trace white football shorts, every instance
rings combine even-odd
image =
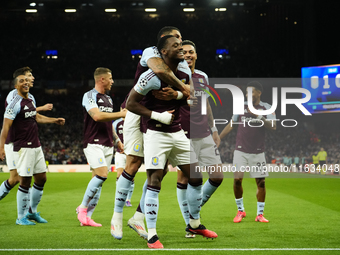
[[[199,165],[202,166],[210,166],[215,165],[222,164],[219,151],[211,135],[206,136],[208,137],[200,138],[196,138],[190,139],[196,156],[197,157],[196,162],[198,161]]]
[[[123,153],[116,152],[115,155],[115,168],[117,169],[121,168],[125,169],[126,163],[126,155]]]
[[[34,148],[22,148],[16,153],[18,153],[17,170],[19,176],[26,177],[30,177],[36,174],[42,173],[46,172],[46,164],[45,160],[41,146],[40,147]]]
[[[163,169],[168,159],[172,167],[190,164],[190,141],[185,135],[183,130],[176,132],[172,133],[168,133],[151,130],[148,129],[144,136],[145,158],[145,169]]]
[[[8,143],[10,144],[5,144],[4,147],[5,152],[6,156],[6,161],[9,171],[12,170],[17,169],[17,165],[16,165],[18,161],[18,152],[13,151],[13,143]]]
[[[95,169],[97,168],[106,166],[109,169],[111,167],[111,163],[113,155],[113,147],[109,147],[97,144],[88,144],[86,148],[84,149],[83,150],[91,169]]]
[[[143,134],[140,130],[140,116],[133,113],[129,111],[127,111],[126,117],[125,117],[123,129],[124,145],[124,151],[126,155],[132,155],[140,157],[144,157],[143,138]]]
[[[270,176],[269,175],[267,170],[263,168],[266,164],[265,156],[264,152],[257,154],[252,154],[243,152],[236,150],[235,149],[234,154],[233,164],[236,168],[236,172],[234,173],[234,177],[237,178],[243,178],[245,172],[249,172],[251,178],[262,178]]]

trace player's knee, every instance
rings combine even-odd
[[[35,180],[35,182],[38,186],[43,187],[45,185],[46,181],[47,181],[46,176],[44,177],[38,179],[40,180]]]
[[[151,180],[150,181],[150,185],[152,186],[161,187],[161,183],[162,179],[160,176],[152,176]]]
[[[208,178],[215,184],[220,185],[222,183],[223,179],[224,178],[218,177],[216,178]]]
[[[188,183],[192,186],[198,186],[203,184],[203,179],[201,178],[190,178],[188,181]]]

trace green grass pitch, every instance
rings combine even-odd
[[[278,174],[273,174],[273,178],[267,178],[266,183],[267,193],[265,211],[265,217],[271,221],[267,224],[255,222],[256,210],[256,185],[253,179],[245,178],[243,184],[245,209],[248,216],[240,223],[232,223],[237,210],[234,199],[232,186],[233,182],[232,178],[226,178],[216,192],[202,209],[201,214],[201,222],[208,228],[215,231],[219,236],[214,240],[209,240],[198,237],[191,239],[185,239],[185,224],[180,212],[176,196],[176,173],[169,173],[163,181],[159,198],[160,204],[157,226],[158,235],[165,248],[170,249],[161,251],[147,250],[146,241],[141,238],[132,230],[126,226],[127,221],[134,213],[140,199],[142,187],[146,177],[146,173],[137,173],[135,180],[135,189],[131,200],[133,207],[124,207],[124,218],[123,239],[119,241],[114,239],[110,234],[110,221],[112,216],[115,190],[116,173],[109,173],[108,179],[103,186],[101,198],[93,216],[94,221],[104,224],[102,228],[80,227],[75,211],[81,201],[88,182],[91,177],[91,173],[48,173],[43,197],[38,209],[43,217],[49,221],[47,224],[38,224],[34,226],[15,226],[16,214],[16,199],[17,185],[7,197],[0,201],[0,254],[133,254],[137,255],[154,253],[161,254],[284,254],[340,254],[340,178],[334,177],[320,177],[304,178],[309,174],[284,174],[292,178],[284,178]],[[9,177],[9,173],[0,173],[0,183]],[[312,250],[315,248],[332,248],[332,250]],[[35,249],[33,250],[14,250],[12,249]],[[208,249],[206,250],[188,250],[190,249]],[[253,248],[261,250],[251,250]]]

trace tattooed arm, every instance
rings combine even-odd
[[[151,57],[147,62],[148,67],[164,82],[177,88],[183,93],[185,97],[188,97],[190,93],[190,89],[181,81],[180,81],[166,64],[165,64],[163,59],[156,57]]]

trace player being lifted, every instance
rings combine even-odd
[[[184,58],[187,62],[192,73],[195,95],[197,99],[197,105],[190,107],[188,105],[184,105],[180,108],[181,120],[181,125],[186,135],[191,140],[192,150],[195,152],[190,156],[196,161],[198,160],[200,166],[214,166],[214,169],[218,169],[217,166],[222,164],[218,149],[220,142],[216,126],[214,128],[213,115],[208,99],[206,104],[207,108],[207,115],[201,115],[201,88],[208,90],[210,89],[205,85],[209,85],[208,76],[202,71],[195,69],[197,57],[196,46],[192,41],[186,40],[182,42],[183,48]],[[182,171],[178,171],[177,186],[177,197],[181,212],[187,225],[189,222],[189,213],[187,199],[187,190],[188,178],[184,175]],[[216,171],[214,172],[209,172],[209,178],[205,183],[203,187],[202,207],[206,203],[223,181],[223,173]],[[157,91],[153,92],[156,98],[164,100],[171,95],[173,95],[175,100],[178,93],[169,87],[166,87],[161,91]],[[193,233],[187,232],[185,237],[189,238],[194,237]],[[213,131],[211,136],[210,128]]]
[[[190,178],[190,141],[185,135],[181,127],[180,112],[179,112],[182,102],[176,100],[166,101],[157,99],[152,95],[152,90],[158,90],[168,86],[167,84],[158,79],[151,69],[141,75],[137,83],[131,92],[127,102],[127,109],[139,115],[151,118],[147,123],[147,131],[144,137],[144,142],[145,166],[147,170],[148,181],[147,190],[145,196],[145,215],[148,228],[148,248],[164,248],[158,238],[156,230],[156,225],[159,205],[158,198],[164,173],[163,170],[166,165],[168,159],[173,166],[179,166],[188,178],[188,201],[191,218],[187,227],[188,231],[207,237],[216,238],[217,236],[215,232],[207,230],[204,226],[200,224],[200,218],[199,214],[201,206],[202,194],[202,175],[195,178]],[[188,83],[191,78],[191,72],[186,63],[181,63],[184,59],[182,43],[172,35],[168,35],[161,38],[158,43],[158,48],[164,61],[178,77]],[[145,95],[145,102],[144,106],[139,103]]]
[[[111,234],[114,238],[119,240],[122,239],[123,234],[122,230],[123,210],[129,190],[131,186],[134,177],[144,160],[143,134],[145,123],[143,126],[140,116],[129,111],[127,112],[124,123],[123,131],[124,141],[124,151],[126,155],[126,166],[121,176],[117,181],[115,198],[114,211],[111,221]],[[162,81],[179,89],[183,92],[184,95],[188,96],[190,89],[179,79],[175,75],[171,69],[165,64],[158,51],[156,46],[144,49],[142,57],[138,64],[134,83],[136,84],[141,74],[150,68]],[[139,233],[143,238],[147,239],[147,232],[145,231],[143,210],[144,206],[144,195],[141,199],[141,205],[135,215],[128,221],[128,225]],[[178,28],[170,26],[166,26],[161,29],[157,36],[157,40],[166,35],[173,35],[181,41],[182,37]],[[146,192],[147,181],[146,181],[143,188]],[[126,101],[121,105],[124,109]],[[180,94],[177,99],[181,99]],[[143,104],[143,101],[139,103]]]
[[[238,209],[238,213],[234,219],[235,224],[241,221],[246,215],[243,202],[243,194],[242,181],[246,167],[249,166],[251,170],[255,168],[258,171],[250,171],[250,177],[255,178],[257,186],[257,215],[254,221],[263,222],[269,222],[263,215],[265,203],[266,190],[265,187],[265,179],[268,175],[268,171],[264,171],[262,167],[266,165],[264,150],[265,148],[265,130],[276,130],[275,113],[264,116],[255,114],[250,111],[247,103],[244,104],[244,115],[233,115],[232,119],[228,125],[223,130],[220,134],[220,138],[222,139],[231,132],[237,121],[238,127],[234,154],[233,163],[237,170],[234,174],[234,192],[236,204]],[[263,85],[256,81],[253,81],[247,84],[247,90],[246,97],[252,97],[253,106],[256,109],[268,110],[272,107],[268,104],[261,101],[261,95],[263,91]],[[253,94],[249,94],[248,90],[250,88]],[[251,126],[247,125],[250,120]]]

